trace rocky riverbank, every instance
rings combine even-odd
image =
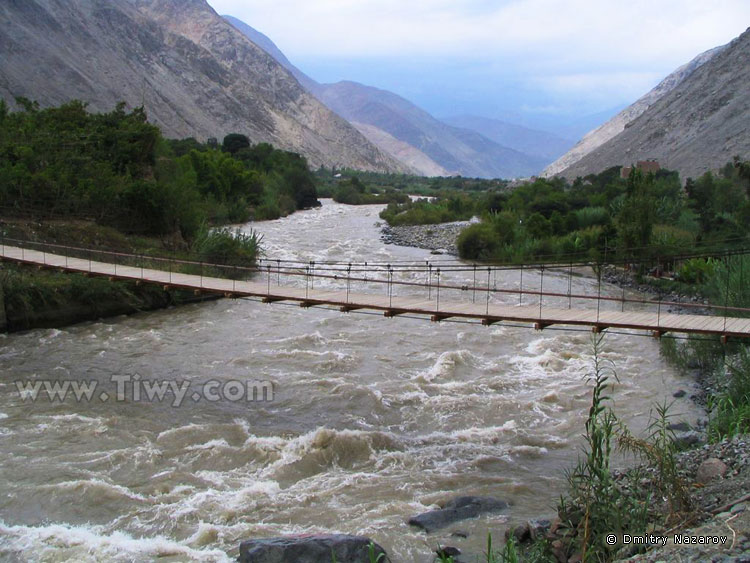
[[[639,281],[632,271],[627,271],[623,268],[609,265],[604,267],[602,273],[602,280],[620,287],[633,290],[643,294],[649,298],[669,303],[662,311],[667,312],[677,312],[687,314],[709,314],[709,310],[701,305],[708,305],[708,300],[696,295],[687,295],[679,293],[659,290],[656,286],[645,281]],[[656,281],[657,277],[652,279]]]
[[[644,537],[648,549],[643,554],[643,545],[621,535],[616,536],[618,543],[624,544],[618,552],[621,561],[643,562],[676,561],[695,563],[707,561],[720,562],[750,562],[750,443],[750,437],[741,436],[715,444],[707,444],[676,455],[679,476],[688,488],[692,509],[675,525],[668,530],[653,526]],[[554,562],[580,562],[580,554],[574,552],[568,547],[574,533],[560,518],[535,519],[515,525],[506,531],[506,538],[512,535],[522,544],[541,538],[547,540]],[[652,489],[658,477],[655,468],[642,467],[638,487],[642,489]],[[619,488],[632,486],[624,473],[617,473],[616,478]],[[653,501],[658,504],[662,502],[656,494]]]
[[[437,254],[458,255],[457,240],[462,230],[473,221],[460,221],[458,222],[424,225],[414,225],[392,226],[384,224],[381,231],[381,240],[386,244],[416,247],[430,250]]]
[[[681,476],[690,487],[694,513],[690,527],[682,529],[678,528],[659,532],[668,538],[665,546],[655,548],[644,554],[633,556],[629,561],[647,562],[668,561],[681,561],[687,563],[696,563],[706,561],[716,561],[729,562],[750,561],[750,500],[748,496],[750,489],[750,437],[740,436],[714,444],[709,444],[678,454],[678,462]],[[725,543],[681,544],[685,537],[694,538],[727,537]]]

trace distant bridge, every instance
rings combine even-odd
[[[361,310],[380,311],[387,317],[414,315],[427,317],[434,321],[457,319],[480,322],[485,325],[507,322],[527,324],[539,330],[555,325],[566,327],[587,327],[596,332],[612,329],[632,329],[647,332],[656,337],[669,333],[719,335],[725,343],[729,338],[750,338],[750,309],[628,298],[602,295],[601,274],[589,294],[572,294],[573,265],[551,265],[500,267],[469,264],[450,261],[382,263],[300,262],[264,258],[256,267],[248,268],[173,258],[114,252],[18,240],[5,238],[0,241],[0,259],[39,267],[117,280],[161,285],[164,289],[190,290],[198,294],[218,294],[231,298],[256,298],[266,303],[293,302],[303,307],[332,306],[343,312]],[[545,275],[567,276],[567,292],[544,292]],[[499,273],[507,279],[512,271],[521,278],[517,289],[497,288],[491,279]],[[466,283],[445,282],[446,277],[460,275]],[[539,283],[537,287],[528,287],[529,278]],[[524,289],[524,273],[528,283]]]

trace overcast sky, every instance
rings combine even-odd
[[[750,0],[311,0],[208,0],[217,13],[233,15],[270,37],[296,66],[321,83],[349,79],[397,92],[439,116],[461,113],[542,121],[546,118],[583,116],[632,103],[670,72],[703,51],[730,41],[750,26]]]

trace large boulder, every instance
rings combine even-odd
[[[725,475],[728,469],[726,464],[721,460],[717,458],[708,458],[701,463],[697,470],[696,481],[701,484],[707,484],[712,481]]]
[[[241,543],[239,559],[240,563],[330,563],[334,560],[338,563],[370,563],[370,543],[374,546],[375,558],[382,563],[390,561],[382,548],[367,537],[339,534],[311,535],[280,537],[247,540]]]
[[[427,512],[413,517],[408,520],[409,524],[423,529],[428,533],[447,526],[455,522],[476,517],[482,514],[499,512],[508,508],[508,503],[504,501],[490,497],[461,496],[451,500],[440,509]]]

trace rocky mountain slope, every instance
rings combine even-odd
[[[575,147],[545,169],[542,175],[550,177],[561,173],[566,176],[575,174],[574,170],[584,170],[586,166],[582,159],[633,125],[636,120],[659,101],[675,90],[703,66],[725,50],[729,46],[725,45],[712,49],[701,54],[688,63],[680,67],[664,79],[652,90],[603,125],[584,136]],[[656,150],[658,143],[642,145],[644,151],[635,156],[623,154],[621,159],[616,162],[611,160],[607,161],[617,164],[629,164],[633,161],[649,157],[658,157],[658,154],[645,154],[652,150]],[[656,151],[660,154],[667,153]],[[570,173],[565,169],[571,169]]]
[[[351,123],[369,140],[374,144],[403,163],[409,166],[423,175],[430,177],[437,176],[450,176],[451,173],[431,159],[423,152],[409,144],[396,138],[385,131],[369,124],[354,122]]]
[[[533,175],[543,167],[542,159],[532,157],[500,145],[473,131],[450,126],[440,121],[407,100],[391,92],[349,81],[343,81],[333,84],[324,84],[314,91],[315,95],[329,107],[348,120],[369,124],[414,147],[451,173],[474,177],[497,177],[508,178]]]
[[[452,126],[442,122],[402,97],[390,92],[350,81],[344,81],[333,84],[319,84],[296,68],[266,36],[236,18],[225,16],[239,30],[263,48],[298,78],[304,86],[328,107],[357,126],[372,141],[383,150],[426,175],[439,175],[458,174],[466,176],[508,178],[531,175],[539,172],[550,159],[537,155],[530,155],[498,143],[470,129]]]
[[[312,166],[346,166],[362,169],[388,171],[407,171],[407,167],[379,150],[346,121],[329,110],[302,87],[294,77],[263,50],[219,17],[204,0],[16,0],[0,3],[0,96],[11,103],[17,95],[27,97],[47,107],[75,99],[85,100],[93,110],[109,111],[121,100],[132,106],[144,105],[151,120],[170,137],[221,138],[230,131],[244,133],[254,142],[269,142],[278,147],[305,154]]]

